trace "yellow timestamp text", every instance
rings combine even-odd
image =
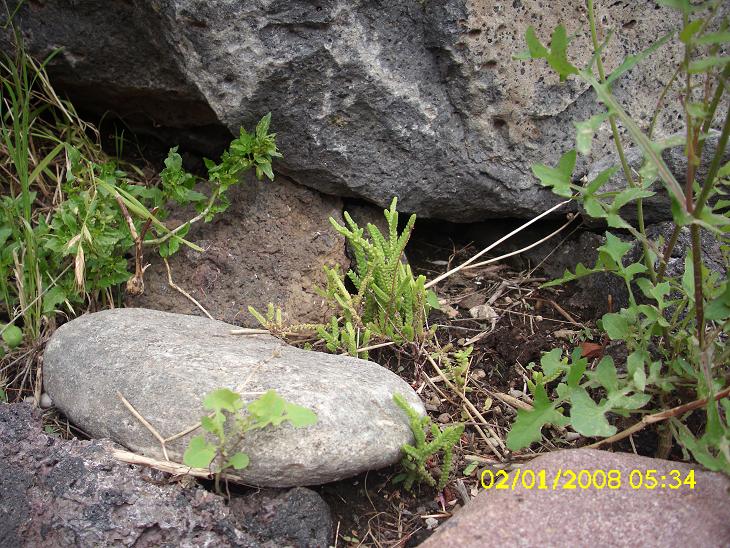
[[[676,490],[682,488],[693,490],[696,485],[694,469],[687,471],[671,470],[667,472],[650,469],[644,470],[635,469],[630,471],[612,470],[582,470],[560,469],[554,471],[523,469],[518,468],[509,472],[502,470],[494,471],[487,469],[482,472],[480,478],[483,489],[508,490],[524,489],[529,490],[570,490],[605,489],[614,490],[624,488],[649,490],[666,489]]]

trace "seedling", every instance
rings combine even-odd
[[[221,388],[210,393],[203,399],[203,408],[213,413],[201,417],[201,426],[209,435],[198,435],[191,438],[182,461],[189,466],[199,468],[210,468],[214,474],[216,492],[221,493],[220,480],[225,471],[230,469],[239,470],[245,469],[249,464],[250,460],[248,455],[239,449],[246,433],[253,430],[281,426],[285,421],[298,428],[314,425],[317,421],[317,415],[309,409],[286,401],[271,389],[249,404],[245,405],[240,395],[226,388]],[[242,415],[244,405],[248,413]]]

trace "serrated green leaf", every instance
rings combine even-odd
[[[577,155],[574,149],[562,155],[559,161],[558,166],[554,168],[543,164],[536,164],[532,166],[533,174],[540,179],[541,183],[545,186],[551,187],[553,192],[561,196],[568,197],[572,196],[572,191],[571,187],[572,175],[575,166]]]
[[[525,38],[530,56],[534,59],[547,58],[549,53],[547,49],[543,46],[537,37],[534,28],[531,26],[529,26],[525,34]]]
[[[514,452],[542,439],[541,431],[544,426],[550,424],[560,426],[566,426],[567,420],[556,408],[556,404],[549,401],[544,385],[538,383],[535,387],[532,410],[518,409],[517,418],[507,437],[507,447]]]
[[[606,332],[611,340],[625,340],[630,334],[630,329],[629,324],[626,319],[619,313],[607,313],[602,318],[602,324],[603,328]]]
[[[567,48],[569,41],[565,27],[561,24],[556,27],[551,38],[550,51],[547,57],[548,64],[558,73],[561,82],[565,80],[569,74],[578,74],[578,69],[569,62],[567,56]]]
[[[286,420],[290,422],[295,427],[304,427],[316,424],[318,419],[316,414],[311,409],[288,402],[285,404],[285,410]]]
[[[616,433],[616,427],[609,424],[605,414],[611,407],[605,403],[601,405],[595,403],[585,389],[581,387],[576,387],[571,392],[571,404],[570,421],[571,425],[576,431],[584,436],[591,437],[607,437]]]
[[[620,239],[609,232],[606,232],[606,242],[598,248],[599,252],[604,252],[617,264],[621,264],[622,258],[631,248],[632,244],[628,242],[624,242]]]
[[[559,348],[555,348],[548,352],[543,354],[540,361],[541,368],[546,377],[553,378],[566,368],[566,364],[562,359],[562,350]]]
[[[44,314],[51,314],[57,307],[60,304],[67,300],[65,289],[59,286],[53,286],[43,297],[43,305],[42,309]]]
[[[606,112],[591,116],[589,119],[582,122],[577,122],[574,124],[576,128],[576,148],[578,152],[585,155],[589,154],[592,147],[592,142],[594,134],[596,133],[603,122],[608,118],[609,114]]]
[[[216,447],[206,441],[204,436],[200,435],[192,437],[183,456],[183,461],[185,465],[196,468],[207,468],[216,456]]]
[[[730,284],[726,281],[724,285],[725,287],[724,291],[707,305],[705,309],[705,319],[712,321],[723,320],[730,317]]]
[[[595,378],[609,393],[617,390],[618,384],[618,377],[613,358],[610,356],[604,356],[595,369]]]
[[[627,370],[628,374],[634,381],[638,389],[642,392],[645,388],[646,376],[645,365],[650,359],[649,354],[644,350],[636,350],[627,356]]]
[[[201,417],[201,425],[203,429],[219,437],[223,436],[224,430],[225,417],[220,411],[216,411],[213,417],[205,416]]]
[[[270,424],[276,426],[282,423],[284,419],[283,415],[286,405],[286,401],[282,398],[273,390],[268,390],[267,392],[252,402],[248,404],[247,409],[256,420],[256,428],[262,428]]]

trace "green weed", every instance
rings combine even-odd
[[[412,408],[400,394],[396,394],[393,398],[395,403],[405,412],[408,417],[415,440],[416,446],[407,444],[402,447],[404,456],[401,462],[403,472],[394,478],[394,483],[403,482],[405,489],[410,490],[415,482],[424,482],[441,492],[448,481],[452,466],[453,448],[459,441],[464,430],[464,424],[458,424],[446,427],[442,430],[427,416],[422,416]],[[426,467],[429,459],[441,452],[441,472],[438,483]],[[431,441],[426,441],[428,435]]]
[[[239,449],[245,434],[253,430],[279,426],[285,422],[299,428],[315,424],[317,420],[316,414],[309,409],[286,401],[273,390],[268,391],[257,399],[246,405],[247,414],[241,414],[244,404],[240,395],[224,387],[210,393],[203,399],[203,408],[213,413],[201,417],[201,425],[214,441],[210,442],[205,435],[198,435],[191,438],[183,458],[185,464],[191,467],[206,468],[213,466],[212,470],[215,475],[215,487],[217,492],[221,493],[220,481],[224,473],[230,469],[241,470],[247,467],[250,461],[249,456]]]
[[[252,134],[243,129],[217,163],[206,159],[208,194],[195,190],[202,179],[184,171],[177,148],[171,149],[159,177],[146,181],[136,179],[138,171],[129,176],[120,160],[109,158],[101,149],[96,129],[79,118],[70,102],[60,99],[48,81],[44,64],[38,64],[18,46],[14,57],[0,55],[0,267],[0,305],[2,352],[34,345],[53,329],[57,315],[74,316],[85,310],[114,305],[120,284],[137,293],[143,291],[143,249],[149,249],[167,257],[184,245],[201,250],[184,237],[195,222],[207,222],[228,207],[227,189],[240,182],[242,173],[252,169],[257,177],[274,178],[270,162],[279,155],[273,134],[269,133],[270,114],[263,117]],[[164,224],[170,205],[193,206],[197,214],[172,230]],[[15,394],[27,388],[33,360],[24,360],[25,367],[6,383]],[[130,273],[130,254],[135,264]]]
[[[529,50],[520,59],[544,59],[563,81],[570,77],[589,83],[604,109],[586,121],[576,123],[576,149],[564,153],[557,166],[535,165],[532,172],[556,194],[578,200],[588,216],[604,220],[610,228],[629,231],[642,245],[644,255],[639,263],[623,264],[631,245],[608,231],[596,264],[591,269],[581,264],[548,286],[573,280],[598,272],[608,272],[623,280],[629,294],[629,306],[603,316],[599,326],[610,340],[625,342],[629,357],[617,366],[611,356],[604,356],[593,370],[578,349],[568,359],[559,348],[544,354],[539,366],[531,363],[533,410],[520,410],[506,443],[514,451],[540,439],[544,425],[568,426],[585,436],[617,441],[653,422],[668,421],[668,431],[696,460],[710,469],[730,473],[730,411],[727,336],[730,329],[730,290],[727,274],[730,221],[726,210],[730,203],[726,198],[730,164],[721,165],[730,132],[730,115],[715,119],[719,105],[727,101],[726,87],[730,69],[730,57],[720,55],[720,49],[730,42],[727,18],[716,17],[723,2],[709,2],[697,7],[684,0],[659,2],[680,12],[681,29],[661,37],[649,48],[624,60],[612,73],[606,76],[600,55],[611,35],[599,42],[592,0],[587,0],[589,23],[594,51],[588,66],[576,67],[568,59],[569,40],[564,26],[555,27],[549,48],[542,44],[531,27],[525,35]],[[646,131],[623,110],[610,89],[621,76],[673,39],[680,42],[685,54],[676,73],[684,85],[682,105],[685,114],[686,136],[652,141],[653,121]],[[603,122],[608,120],[621,165],[605,171],[583,185],[573,181],[577,154],[589,154],[593,137]],[[669,196],[675,229],[668,241],[654,241],[646,236],[642,201],[656,193],[653,184],[660,180]],[[725,251],[725,276],[710,271],[702,264],[701,229],[711,232]],[[681,279],[667,276],[666,267],[682,227],[688,227],[692,243]],[[662,159],[662,150],[683,144],[687,158],[686,184],[680,184]],[[619,123],[644,153],[644,164],[637,174],[630,171],[618,131]],[[699,158],[714,125],[720,127],[718,146],[704,178],[698,177]],[[645,419],[620,434],[608,418],[612,415],[627,416],[642,413]],[[686,418],[693,409],[705,407],[704,433],[690,430]],[[602,192],[602,188],[617,170],[622,168],[628,186],[616,191]],[[638,228],[625,221],[621,212],[632,204],[637,210]],[[548,385],[558,380],[553,391]]]

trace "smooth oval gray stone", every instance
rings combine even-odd
[[[117,393],[122,394],[165,439],[197,423],[203,413],[201,401],[212,390],[225,387],[241,393],[247,403],[272,388],[288,401],[311,408],[319,417],[316,425],[297,429],[288,424],[247,433],[242,448],[250,457],[250,466],[238,474],[243,482],[254,485],[283,487],[322,484],[393,464],[401,458],[400,447],[413,441],[408,419],[391,398],[399,392],[421,413],[426,412],[418,396],[404,380],[385,368],[364,360],[297,349],[269,335],[231,335],[232,325],[195,316],[181,315],[146,309],[125,308],[84,315],[60,327],[48,343],[44,357],[44,388],[69,420],[93,437],[108,437],[135,452],[159,459],[165,458],[157,440],[123,404]],[[191,436],[201,433],[200,429],[166,445],[170,459],[179,462]]]

